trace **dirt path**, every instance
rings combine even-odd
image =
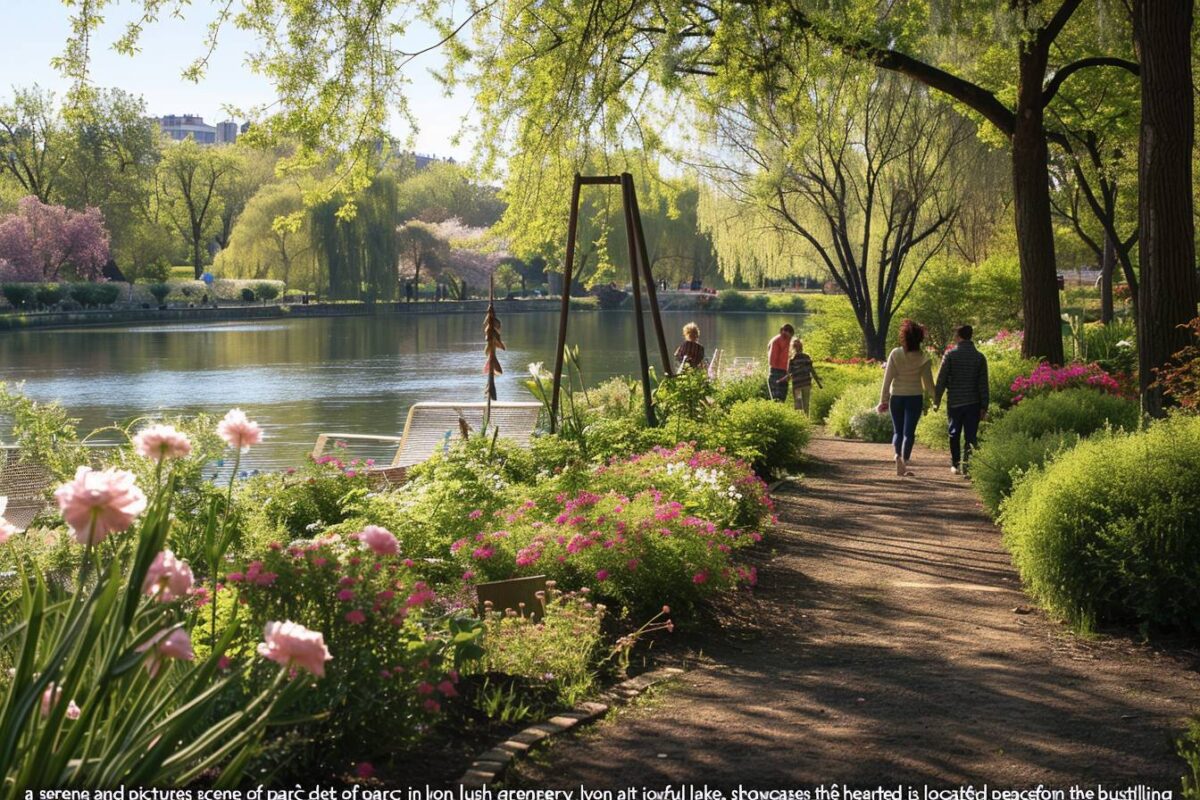
[[[1028,608],[1000,538],[964,481],[949,474],[944,457],[925,451],[917,453],[916,478],[895,478],[887,446],[817,438],[810,448],[814,461],[803,482],[790,484],[777,495],[781,526],[771,540],[775,549],[759,567],[760,585],[739,619],[707,638],[703,657],[672,692],[555,746],[544,756],[523,764],[508,784],[554,787],[660,786],[667,783],[770,787],[841,783],[854,786],[987,784],[1002,787],[1141,784],[1178,791],[1184,764],[1174,753],[1173,739],[1186,715],[1200,712],[1200,653],[1180,647],[1166,653],[1125,639],[1082,640]]]

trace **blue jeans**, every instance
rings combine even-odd
[[[952,465],[959,466],[961,453],[961,463],[965,465],[969,459],[971,453],[977,446],[977,433],[980,422],[981,403],[965,405],[948,408],[949,420],[948,430]],[[960,437],[965,439],[965,450],[961,449]]]
[[[923,395],[912,395],[910,396],[892,396],[889,403],[894,428],[893,443],[896,454],[906,461],[910,459],[915,439],[915,432],[923,409],[924,401]]]
[[[788,382],[778,382],[790,374],[785,370],[771,368],[769,374],[769,389],[772,400],[783,402],[786,400],[788,392]]]

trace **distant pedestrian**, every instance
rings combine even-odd
[[[405,281],[405,292],[406,302],[411,303],[413,300],[414,294],[413,281]]]
[[[683,343],[677,348],[674,354],[676,362],[682,366],[701,369],[704,365],[705,348],[699,343],[700,329],[694,322],[690,322],[684,326],[682,331],[684,339]]]
[[[971,453],[977,447],[977,433],[980,422],[985,420],[990,400],[987,358],[973,345],[973,326],[963,325],[956,330],[956,346],[944,356],[938,373],[934,395],[934,410],[939,409],[943,393],[947,396],[948,427],[952,473],[965,475]],[[961,445],[960,438],[965,440],[965,449]]]
[[[925,395],[934,392],[931,361],[921,348],[925,334],[924,328],[911,319],[905,319],[900,328],[900,346],[891,351],[887,360],[879,404],[877,410],[881,413],[890,410],[894,429],[893,440],[897,475],[904,476],[913,474],[908,468],[915,439],[915,431],[924,406]]]
[[[822,385],[810,356],[804,352],[802,339],[793,338],[791,342],[791,357],[788,368],[788,374],[784,379],[791,378],[794,408],[808,415],[812,384],[814,380],[820,388]]]
[[[781,402],[786,401],[787,391],[788,369],[790,358],[790,343],[794,335],[794,327],[790,324],[784,324],[777,335],[770,340],[768,350],[768,359],[769,369],[768,386],[771,399]]]

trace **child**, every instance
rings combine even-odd
[[[703,367],[705,350],[698,340],[700,335],[700,329],[693,321],[683,327],[684,342],[677,348],[674,355],[677,362],[683,367],[699,368]]]
[[[786,381],[789,376],[792,382],[794,408],[808,415],[812,381],[816,381],[818,387],[822,387],[821,382],[815,371],[812,359],[808,354],[804,353],[802,340],[795,338],[791,342],[791,357],[788,364],[788,374],[781,382]]]

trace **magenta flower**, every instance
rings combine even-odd
[[[399,543],[395,536],[383,527],[368,525],[357,535],[362,544],[378,555],[397,555],[399,551]]]
[[[192,571],[186,561],[177,558],[169,548],[157,554],[149,567],[143,586],[143,593],[162,602],[169,602],[187,596],[193,587],[194,579]]]
[[[694,584],[699,585],[706,583],[709,577],[707,571],[701,570],[693,575],[692,580]]]
[[[264,641],[257,646],[257,651],[261,656],[286,667],[302,669],[318,677],[323,677],[325,673],[325,662],[333,659],[324,642],[323,635],[290,621],[278,622],[268,622],[264,630]]]
[[[148,653],[145,663],[146,668],[151,678],[157,675],[164,659],[171,659],[191,661],[195,658],[190,637],[187,631],[181,628],[159,631],[146,642],[136,648],[136,652],[144,652]]]
[[[337,600],[345,602],[353,601],[355,597],[355,593],[349,589],[342,589],[337,594]]]
[[[477,520],[483,516],[483,510],[477,509],[472,511],[468,515],[469,520]]]
[[[609,575],[608,571],[604,569],[599,569],[595,574],[596,580],[602,582],[608,579]]]
[[[371,778],[375,773],[375,768],[370,762],[361,762],[355,766],[355,775],[360,778],[365,779]]]
[[[71,528],[74,536],[80,544],[95,545],[102,541],[111,533],[125,530],[147,506],[146,495],[136,486],[134,474],[128,471],[112,469],[97,471],[85,466],[79,466],[73,481],[61,485],[54,493],[64,519]]]
[[[423,707],[428,713],[438,713],[441,709],[440,702],[431,698],[424,700]]]
[[[139,432],[133,439],[133,445],[136,452],[143,457],[159,462],[169,458],[173,459],[182,458],[190,454],[192,447],[188,437],[171,425],[157,424],[148,427]]]
[[[355,609],[346,613],[345,616],[346,621],[350,624],[355,625],[363,624],[366,620],[366,614],[360,609]]]
[[[231,447],[244,451],[251,446],[259,444],[262,440],[263,434],[258,424],[248,419],[245,413],[239,409],[235,408],[230,410],[218,425],[217,430],[220,437]]]
[[[449,680],[443,680],[438,685],[437,689],[443,696],[448,698],[457,696],[458,693],[453,683]]]

